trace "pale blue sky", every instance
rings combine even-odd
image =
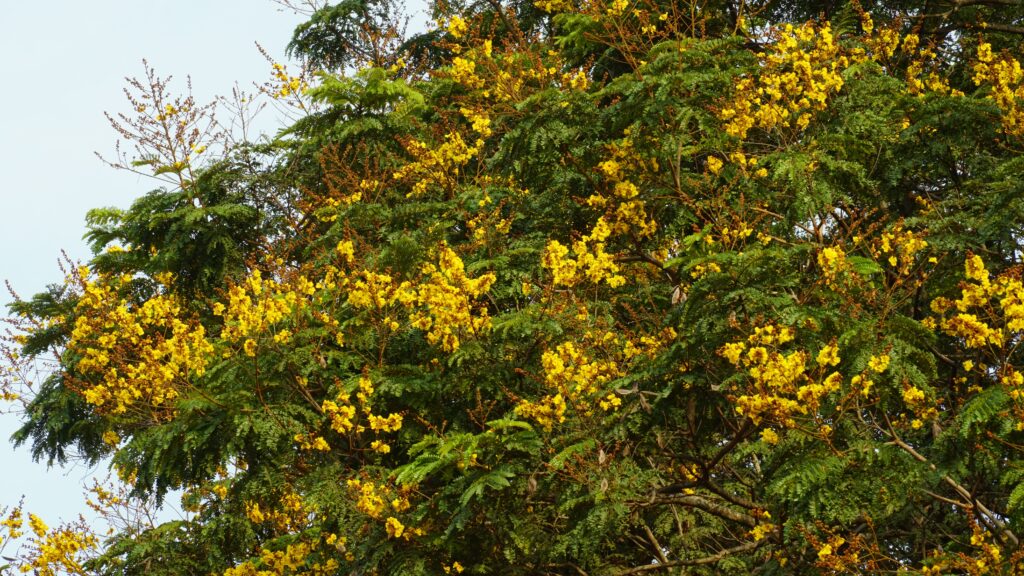
[[[102,113],[127,110],[122,90],[124,76],[141,76],[143,57],[162,75],[174,75],[173,88],[184,90],[186,75],[191,75],[195,96],[201,102],[229,92],[236,81],[246,89],[269,78],[270,66],[255,48],[255,41],[281,59],[292,30],[303,19],[268,0],[52,0],[48,2],[0,0],[0,53],[5,54],[0,91],[0,278],[8,280],[22,296],[28,296],[61,279],[57,263],[62,248],[75,259],[87,259],[88,251],[82,240],[85,211],[98,206],[128,207],[132,199],[155,187],[153,182],[105,167],[93,152],[111,153],[116,138]],[[54,525],[58,519],[71,520],[82,510],[81,482],[106,471],[80,468],[46,470],[45,465],[31,463],[26,447],[16,450],[6,441],[17,425],[17,417],[0,414],[0,505],[13,505],[24,493],[27,507]],[[274,111],[267,110],[262,126],[274,126]],[[0,305],[10,301],[4,290]]]

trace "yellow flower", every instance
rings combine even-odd
[[[338,243],[336,247],[337,253],[348,263],[352,263],[354,256],[354,247],[352,241],[344,240]]]
[[[389,517],[386,521],[386,530],[389,538],[396,538],[401,537],[405,529],[404,525],[397,519],[393,517]]]
[[[837,366],[841,361],[838,355],[838,347],[834,344],[830,343],[821,349],[816,359],[818,364],[823,367],[826,366]]]
[[[732,365],[738,365],[742,354],[746,350],[746,345],[742,342],[736,342],[734,343],[727,343],[718,351],[719,355],[724,356]]]
[[[965,262],[965,269],[966,277],[969,279],[981,282],[988,280],[988,274],[983,261],[978,255],[971,255]]]
[[[600,408],[605,411],[614,411],[620,406],[622,402],[620,397],[613,393],[609,393],[604,399],[599,402]]]
[[[756,542],[764,539],[767,534],[771,533],[772,529],[772,525],[768,524],[759,524],[750,531],[750,535],[753,539]]]
[[[910,386],[903,391],[902,396],[906,404],[910,406],[914,406],[922,403],[925,399],[925,395],[923,391],[916,387]]]
[[[120,437],[114,430],[108,430],[103,433],[102,438],[103,442],[108,445],[113,447],[117,447],[120,442]]]
[[[451,574],[453,573],[458,574],[464,572],[464,567],[457,561],[450,566],[444,566],[444,570],[445,574]]]
[[[448,32],[456,39],[462,38],[468,30],[468,26],[464,19],[457,15],[452,17],[447,26]]]
[[[48,526],[37,516],[31,513],[29,515],[29,526],[37,538],[44,538],[48,530]]]
[[[707,159],[707,166],[708,170],[715,174],[719,174],[723,166],[723,161],[716,157],[712,156]]]
[[[877,373],[881,373],[886,370],[890,362],[890,357],[886,354],[878,356],[872,355],[869,360],[868,365],[871,370]]]

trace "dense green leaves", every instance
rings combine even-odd
[[[32,395],[17,439],[49,461],[109,456],[135,499],[162,498],[183,490],[184,520],[117,532],[88,568],[105,574],[167,573],[264,574],[632,574],[675,570],[690,574],[939,573],[1014,573],[1022,527],[1020,446],[1024,443],[1024,378],[1021,374],[1021,142],[1010,101],[991,98],[1003,80],[972,79],[986,41],[1010,63],[1020,6],[1011,3],[841,3],[477,2],[433,6],[439,27],[411,40],[402,37],[395,3],[350,0],[318,9],[295,33],[290,50],[317,73],[309,90],[284,89],[300,118],[268,145],[240,147],[175,188],[147,193],[126,210],[98,209],[89,214],[90,270],[71,272],[65,285],[18,304],[25,359],[54,351],[60,367]]]

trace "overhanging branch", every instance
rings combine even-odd
[[[695,559],[679,560],[668,562],[645,565],[632,568],[619,573],[619,576],[625,576],[633,574],[638,574],[657,571],[674,567],[685,566],[693,566],[714,564],[731,555],[753,550],[759,547],[766,540],[762,540],[758,542],[749,542],[730,548],[721,551],[713,555]]]

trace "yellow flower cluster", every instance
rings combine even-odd
[[[394,413],[382,416],[373,413],[371,398],[374,392],[374,387],[370,378],[364,375],[360,377],[356,397],[365,419],[365,423],[359,423],[356,406],[351,403],[349,393],[343,389],[339,389],[333,400],[326,399],[321,402],[321,409],[331,430],[342,435],[352,432],[361,433],[368,428],[376,433],[387,433],[400,431],[403,423],[402,414]],[[314,432],[297,434],[294,438],[302,450],[314,450],[327,451],[332,448],[323,437]],[[383,454],[389,453],[391,449],[390,445],[378,439],[372,441],[370,446],[373,451]]]
[[[674,328],[668,327],[656,333],[640,335],[639,339],[626,339],[622,347],[622,358],[625,360],[632,360],[639,356],[644,356],[648,358],[653,358],[676,339],[678,335]],[[601,339],[605,339],[611,334],[606,332]]]
[[[974,314],[960,313],[944,320],[941,325],[943,331],[950,336],[962,339],[968,348],[982,348],[988,345],[1001,346],[1004,341],[1004,335],[1001,329],[994,328]]]
[[[606,9],[606,13],[611,16],[621,16],[630,5],[630,0],[610,0]]]
[[[573,8],[573,4],[568,0],[535,0],[534,6],[548,13],[554,13],[568,11]]]
[[[712,156],[707,159],[706,165],[708,170],[713,174],[718,175],[721,171],[724,166],[723,161],[717,157]]]
[[[89,487],[85,502],[88,507],[100,515],[104,515],[109,513],[126,504],[127,495],[122,486],[122,491],[113,491],[108,489],[97,480],[93,479],[93,485]]]
[[[986,574],[990,572],[990,567],[998,566],[1002,560],[1002,550],[999,544],[993,541],[992,534],[975,523],[972,530],[972,535],[970,539],[970,545],[980,548],[981,554],[981,558],[965,558],[961,561],[967,562],[968,573],[981,574]]]
[[[830,343],[822,348],[819,352],[816,359],[818,365],[822,367],[835,366],[839,364],[840,360],[837,347],[834,343]]]
[[[426,331],[428,343],[441,345],[442,350],[453,352],[460,347],[459,333],[475,335],[489,328],[491,324],[486,309],[480,307],[475,315],[472,301],[487,292],[496,280],[494,273],[486,273],[473,280],[466,276],[464,263],[455,252],[446,246],[441,246],[437,265],[428,263],[421,271],[428,279],[417,286],[415,304],[420,307],[409,316],[412,326]]]
[[[349,396],[347,392],[340,390],[334,400],[323,400],[321,407],[324,414],[330,421],[330,428],[340,434],[346,434],[354,428],[353,420],[356,415],[356,408],[349,403]]]
[[[394,432],[401,429],[403,419],[401,415],[396,413],[393,413],[386,417],[383,417],[372,414],[368,416],[370,427],[373,431],[382,432]]]
[[[961,339],[968,348],[984,348],[990,345],[998,347],[1004,345],[1009,335],[1013,341],[1024,328],[1024,284],[1015,274],[1009,273],[1001,275],[993,281],[981,258],[975,254],[965,260],[965,275],[968,281],[962,284],[960,298],[953,300],[941,297],[932,301],[931,308],[941,319],[929,319],[927,325],[940,328],[947,335]]]
[[[423,142],[413,139],[406,146],[407,152],[413,157],[412,161],[399,168],[392,176],[397,180],[409,179],[414,182],[408,197],[423,196],[434,184],[445,190],[451,191],[457,183],[462,169],[478,154],[484,143],[483,138],[477,138],[472,146],[467,144],[460,133],[452,131],[445,134],[445,141],[435,148]],[[480,117],[476,117],[475,123],[481,128],[485,128]]]
[[[474,301],[487,292],[496,280],[494,273],[486,273],[472,279],[466,275],[464,261],[445,244],[438,251],[437,263],[429,262],[421,267],[420,272],[425,278],[416,284],[407,280],[397,284],[391,275],[364,270],[352,276],[342,275],[340,285],[348,290],[348,302],[355,308],[387,313],[387,308],[398,304],[409,310],[410,325],[426,332],[428,342],[439,345],[444,351],[453,352],[461,346],[460,335],[477,335],[490,327],[490,319],[485,308],[474,305]],[[383,322],[390,330],[397,330],[401,324],[389,313]]]
[[[887,26],[879,29],[877,33],[868,35],[864,42],[876,60],[886,60],[892,57],[900,46],[901,40],[898,30],[894,27]],[[914,40],[910,42],[903,42],[905,52],[909,48],[911,51],[916,46],[919,39],[914,35]],[[866,32],[869,29],[873,29],[873,24],[864,27]],[[865,14],[865,20],[870,19],[869,15]]]
[[[762,71],[757,78],[742,78],[736,84],[736,97],[719,111],[719,118],[726,122],[725,131],[731,135],[744,139],[751,128],[770,130],[779,126],[805,128],[810,122],[812,112],[825,110],[829,97],[843,88],[842,71],[851,64],[835,42],[830,26],[827,22],[819,27],[809,22],[797,28],[788,24],[778,34],[778,38],[761,57]]]
[[[473,236],[475,240],[485,241],[489,238],[505,238],[511,230],[512,223],[516,217],[514,213],[507,217],[502,217],[502,208],[499,206],[491,210],[487,211],[482,211],[476,216],[466,222],[467,228],[473,232]],[[489,204],[489,197],[481,201],[481,207]]]
[[[868,366],[871,371],[878,373],[883,373],[888,367],[891,360],[890,356],[886,354],[875,356],[877,355],[872,355],[869,359]]]
[[[468,32],[468,26],[465,20],[456,14],[449,21],[446,27],[449,34],[451,34],[456,40],[461,38]]]
[[[498,70],[491,84],[494,98],[500,102],[504,102],[509,103],[522,101],[524,97],[524,88],[526,83],[521,70],[510,70],[502,68]]]
[[[1024,398],[1024,374],[1013,368],[1007,368],[1000,377],[1000,382],[1008,391],[1009,396],[1019,404]],[[1021,429],[1021,425],[1018,423],[1018,429]]]
[[[951,89],[947,77],[938,67],[939,60],[935,51],[931,47],[920,48],[920,37],[912,32],[901,38],[897,28],[898,23],[881,28],[873,34],[874,26],[869,15],[864,14],[861,22],[867,36],[862,40],[870,53],[866,53],[858,47],[852,55],[851,61],[859,62],[871,59],[891,67],[890,60],[898,49],[911,60],[906,69],[906,80],[908,93],[922,96],[927,92],[963,96],[962,91]]]
[[[222,576],[282,576],[286,575],[327,576],[336,574],[340,567],[338,561],[332,558],[319,562],[311,562],[317,551],[317,546],[304,542],[299,542],[292,544],[287,544],[283,550],[262,549],[258,561],[248,561],[222,572]],[[344,549],[345,539],[332,534],[328,539],[327,545],[334,549]]]
[[[247,502],[245,505],[247,518],[252,522],[258,524],[268,524],[278,531],[283,532],[294,532],[308,525],[309,521],[310,510],[297,493],[289,491],[282,496],[278,504],[278,509],[272,510],[262,510],[257,502]]]
[[[656,333],[643,335],[635,339],[618,337],[611,331],[589,331],[584,333],[578,344],[570,341],[557,345],[554,350],[547,350],[542,355],[541,362],[544,370],[545,386],[551,392],[537,401],[522,398],[515,409],[517,414],[535,421],[549,432],[555,425],[565,421],[565,415],[569,407],[586,416],[592,416],[596,407],[605,412],[616,411],[623,403],[618,393],[607,389],[612,381],[624,375],[630,362],[642,357],[653,358],[678,337],[674,329],[666,328]]]
[[[609,147],[610,158],[598,164],[598,169],[610,189],[608,193],[591,195],[587,200],[587,205],[598,208],[605,208],[605,213],[601,218],[610,229],[610,234],[620,235],[633,233],[640,237],[649,237],[657,231],[657,222],[648,215],[645,202],[639,198],[640,188],[625,175],[624,166],[629,166],[634,171],[641,172],[645,170],[657,171],[658,166],[656,160],[647,161],[636,152],[633,141],[628,137]]]
[[[776,346],[781,346],[794,340],[795,336],[794,331],[789,326],[781,326],[774,324],[768,324],[761,326],[756,326],[753,332],[748,338],[748,342],[753,345]]]
[[[871,248],[873,255],[884,260],[901,275],[907,275],[916,261],[915,256],[928,246],[928,242],[922,238],[922,234],[903,229],[902,224],[897,224],[889,231],[882,233]]]
[[[410,541],[413,537],[424,535],[424,531],[419,528],[404,525],[395,515],[389,515],[384,519],[384,513],[388,508],[396,514],[400,514],[410,508],[408,497],[409,490],[405,489],[394,491],[383,485],[379,486],[373,482],[351,479],[346,483],[355,502],[356,509],[362,513],[377,521],[383,520],[384,526],[389,538],[403,538]]]
[[[273,551],[266,549],[262,550],[260,559],[263,565],[274,573],[279,573],[283,574],[287,571],[294,571],[304,564],[309,552],[309,545],[304,543],[299,543],[294,545],[290,544],[283,550]]]
[[[710,273],[719,273],[722,271],[720,266],[714,262],[708,262],[706,263],[699,263],[693,266],[690,270],[690,275],[692,279],[697,280],[705,276]]]
[[[729,226],[723,226],[717,230],[715,235],[726,249],[734,249],[739,247],[752,235],[754,231],[747,222],[740,220]]]
[[[396,538],[401,537],[405,530],[405,526],[395,517],[388,517],[385,523],[385,527],[389,538]]]
[[[75,325],[67,349],[80,358],[74,366],[79,378],[73,380],[86,401],[99,409],[120,414],[137,405],[160,407],[177,397],[193,376],[202,377],[214,347],[208,342],[203,326],[194,321],[183,320],[182,307],[175,297],[159,294],[138,305],[131,304],[119,295],[121,285],[131,279],[103,276],[88,281],[88,270],[83,267],[77,272],[84,289],[75,309]]]
[[[906,80],[909,93],[922,96],[927,92],[957,96],[963,96],[962,91],[951,89],[948,82],[948,77],[936,68],[937,56],[936,52],[928,47],[917,52],[914,58],[907,67]],[[917,46],[918,39],[916,35],[908,35],[904,42],[904,51],[909,53],[913,50],[907,46]],[[928,73],[924,74],[927,67]]]
[[[577,398],[595,393],[609,381],[622,375],[622,371],[616,362],[609,360],[598,360],[590,358],[571,342],[566,342],[557,346],[555,351],[545,351],[542,356],[542,363],[545,373],[546,384],[551,388],[567,392],[570,397]]]
[[[476,72],[476,62],[471,59],[464,58],[457,56],[453,58],[448,74],[452,80],[459,84],[471,89],[477,89],[481,88],[485,85],[485,81]]]
[[[560,82],[562,88],[568,90],[586,91],[590,87],[591,83],[585,69],[582,68],[573,73],[563,73]]]
[[[415,292],[410,282],[406,281],[396,285],[391,275],[377,273],[367,270],[363,270],[354,276],[355,279],[347,283],[348,291],[348,303],[356,309],[382,310],[397,303],[408,305],[414,300]]]
[[[965,276],[967,280],[961,284],[960,298],[955,299],[937,298],[932,301],[931,309],[938,317],[926,319],[923,323],[961,341],[966,348],[975,350],[980,354],[988,351],[994,364],[998,365],[999,382],[1014,401],[1014,413],[1018,418],[1018,429],[1024,430],[1024,376],[1015,367],[999,360],[1007,354],[1003,348],[1020,341],[1024,328],[1024,285],[1017,270],[1010,270],[996,277],[989,273],[980,255],[969,255],[965,262]],[[964,372],[969,372],[977,366],[983,371],[987,370],[986,366],[967,358],[963,363]]]
[[[83,575],[87,573],[82,564],[87,554],[98,549],[99,540],[83,526],[64,526],[50,530],[42,520],[33,514],[29,514],[29,525],[34,535],[29,540],[29,551],[19,569],[24,573],[32,573],[39,576],[56,576],[68,574]]]
[[[356,508],[361,512],[373,518],[379,518],[385,509],[386,504],[384,499],[378,491],[377,486],[372,482],[363,482],[357,479],[352,479],[347,482],[348,487],[357,497]]]
[[[0,550],[6,541],[14,541],[21,537],[23,533],[22,529],[23,525],[23,512],[20,505],[7,512],[7,509],[0,510],[0,513],[6,512],[6,516],[0,522],[0,526],[6,530],[6,536],[0,534]]]
[[[222,316],[224,320],[224,326],[221,335],[226,342],[236,342],[243,341],[243,351],[248,356],[255,356],[258,347],[257,338],[270,331],[277,325],[308,306],[311,297],[316,291],[316,286],[304,276],[297,276],[289,282],[280,282],[273,280],[263,280],[260,270],[254,270],[243,284],[232,286],[228,292],[228,306],[217,302],[213,307],[214,314]],[[274,342],[287,343],[291,336],[291,332],[285,329],[275,330]]]
[[[842,377],[838,372],[829,372],[829,368],[840,364],[838,349],[834,343],[826,344],[816,356],[817,372],[808,374],[808,352],[801,350],[785,353],[779,348],[794,339],[792,328],[770,324],[759,328],[745,341],[730,342],[719,349],[719,354],[736,367],[745,370],[747,382],[740,385],[740,394],[734,398],[736,413],[749,417],[756,425],[765,420],[787,427],[796,426],[795,416],[811,414],[817,410],[823,398],[841,389]],[[778,436],[773,430],[762,436],[767,443],[778,443]]]
[[[275,62],[272,66],[272,74],[277,83],[272,93],[275,98],[284,98],[290,95],[302,93],[308,88],[308,84],[302,78],[289,75],[285,66]]]
[[[567,408],[566,402],[564,396],[560,393],[553,395],[546,395],[536,402],[523,399],[515,408],[516,413],[526,418],[534,420],[546,430],[550,431],[556,423],[561,423],[565,421],[565,415]]]
[[[328,442],[321,436],[314,434],[305,434],[299,433],[294,436],[294,441],[298,443],[302,450],[330,451],[331,448]]]
[[[619,267],[614,261],[612,256],[605,251],[605,241],[611,233],[611,229],[604,217],[600,217],[591,232],[573,244],[574,259],[568,257],[569,249],[556,240],[549,241],[542,258],[542,266],[553,273],[553,281],[556,286],[575,286],[585,278],[595,284],[603,282],[614,288],[625,284],[625,278],[619,274]]]
[[[826,247],[819,251],[817,261],[822,271],[823,276],[827,285],[832,288],[836,288],[838,276],[850,268],[847,260],[845,251],[839,246],[832,247]]]
[[[973,79],[976,85],[988,84],[993,90],[988,97],[995,101],[1002,113],[1003,128],[1009,135],[1024,136],[1024,108],[1020,104],[1024,99],[1024,72],[1019,61],[1006,53],[997,59],[989,43],[981,43],[978,47]]]
[[[168,103],[161,112],[156,115],[156,120],[162,121],[173,115],[177,114],[179,110],[174,106]],[[142,106],[140,112],[145,110],[145,106]]]
[[[824,560],[833,554],[836,549],[837,549],[845,543],[845,539],[841,537],[832,537],[828,542],[823,544],[819,549],[817,553],[819,560]]]
[[[463,107],[459,110],[465,118],[471,123],[472,129],[482,137],[485,138],[492,134],[491,121],[485,110],[475,110]]]

